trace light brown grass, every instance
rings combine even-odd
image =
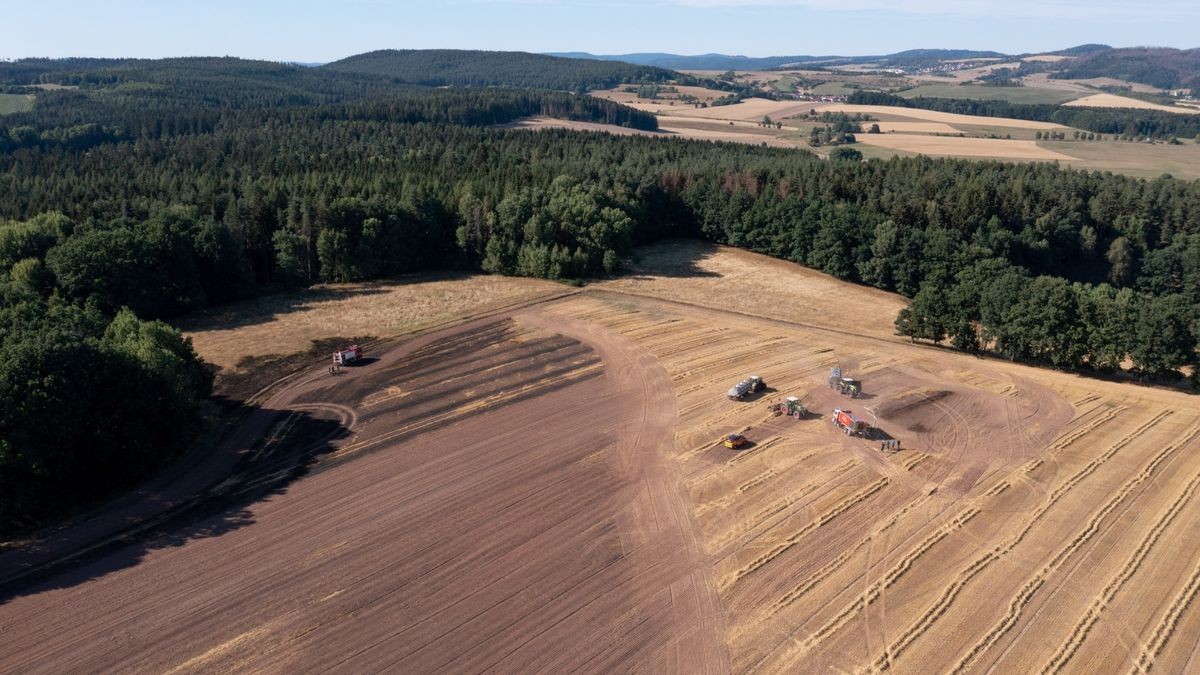
[[[179,326],[192,341],[201,358],[222,368],[234,368],[244,357],[276,354],[285,355],[307,350],[314,341],[339,337],[390,337],[410,333],[460,317],[563,292],[564,285],[541,280],[479,275],[461,277],[416,279],[394,282],[328,285],[304,291],[264,296],[225,307],[207,310],[179,322]]]
[[[690,240],[680,240],[660,243],[639,250],[641,260],[630,275],[593,285],[597,288],[643,294],[673,300],[681,300],[844,329],[876,336],[892,336],[895,331],[893,320],[899,309],[908,303],[900,296],[870,287],[849,285],[819,272],[740,249],[710,245]],[[871,312],[849,314],[837,310],[840,303],[871,306]]]

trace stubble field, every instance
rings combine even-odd
[[[980,359],[897,339],[888,328],[901,299],[746,252],[677,242],[644,250],[636,274],[536,304],[510,307],[379,350],[376,358],[335,378],[314,368],[278,391],[264,406],[277,411],[267,443],[311,443],[287,424],[302,413],[324,416],[343,427],[301,479],[247,506],[238,526],[214,535],[210,522],[190,523],[196,534],[138,543],[147,552],[134,564],[120,547],[70,572],[2,588],[0,650],[6,670],[56,672],[75,669],[224,670],[384,670],[823,672],[895,670],[901,672],[1184,672],[1194,667],[1200,584],[1200,414],[1191,396]],[[849,407],[880,429],[872,440],[841,435],[828,420],[837,406]],[[864,381],[864,398],[846,399],[825,386],[832,366]],[[729,401],[724,391],[749,373],[763,376],[769,389],[751,400]],[[815,413],[802,419],[771,416],[766,404],[796,395]],[[717,442],[726,433],[743,432],[752,444],[732,451]],[[881,453],[879,437],[899,439],[901,450]]]

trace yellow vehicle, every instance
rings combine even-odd
[[[724,446],[731,449],[737,449],[747,444],[747,439],[742,434],[734,433],[725,437],[723,441]]]

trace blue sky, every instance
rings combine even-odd
[[[325,61],[379,48],[467,48],[537,51],[589,51],[597,54],[660,51],[689,54],[713,52],[758,56],[806,54],[864,55],[918,48],[989,49],[1011,53],[1054,50],[1090,41],[1122,46],[1148,45],[1199,47],[1200,0],[819,0],[426,0],[240,0],[138,2],[134,0],[7,2],[0,57],[229,55],[276,60]]]

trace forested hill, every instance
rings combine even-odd
[[[550,53],[551,56],[621,62],[672,69],[693,70],[745,70],[778,68],[810,62],[835,60],[842,61],[842,57],[797,55],[785,56],[754,57],[713,53],[694,55],[683,55],[667,53],[633,53],[610,55],[597,55],[585,52]]]
[[[806,63],[819,67],[837,64],[871,63],[895,67],[910,67],[928,64],[950,59],[967,59],[997,57],[1004,56],[998,52],[955,49],[914,49],[887,55],[857,56],[842,56],[826,55],[822,56],[804,55],[753,57],[712,53],[696,55],[682,55],[666,53],[634,53],[615,55],[595,55],[584,52],[550,53],[554,56],[622,62],[683,70],[748,70],[798,67]]]
[[[1165,89],[1189,88],[1200,89],[1200,48],[1184,50],[1168,48],[1120,48],[1095,51],[1067,62],[1062,70],[1052,74],[1052,78],[1081,79],[1097,77],[1109,77],[1132,82],[1137,82]]]
[[[673,71],[656,67],[590,59],[574,59],[522,52],[504,52],[469,50],[380,50],[349,57],[323,66],[321,70],[383,75],[408,83],[432,86],[496,86],[574,91],[609,88],[623,83],[662,82],[678,77]]]
[[[398,82],[391,77],[227,57],[194,57],[155,60],[63,59],[31,59],[0,63],[0,85],[56,84],[67,88],[38,92],[35,110],[27,114],[0,117],[0,151],[35,146],[43,149],[64,144],[80,150],[98,143],[188,132],[208,132],[237,111],[257,111],[246,119],[282,109],[303,109],[307,115],[325,105],[353,105],[342,112],[403,121],[481,125],[505,123],[522,116],[541,115],[652,130],[658,128],[654,116],[609,101],[554,92],[493,90],[483,105],[477,92],[444,91]]]
[[[142,108],[179,110],[213,108],[280,107],[335,102],[393,93],[405,88],[388,78],[350,73],[335,73],[295,65],[230,57],[188,57],[161,59],[26,59],[0,63],[0,85],[17,86],[47,84],[68,87],[70,91],[52,91],[40,93],[38,107],[76,107],[85,101],[88,105],[133,102]]]

